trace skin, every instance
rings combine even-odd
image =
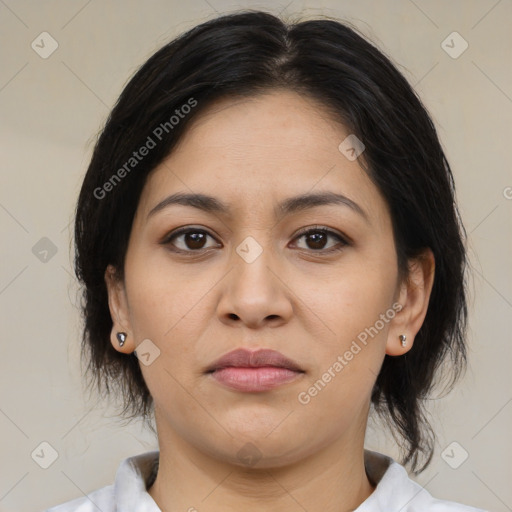
[[[151,173],[142,192],[127,249],[124,282],[114,279],[112,266],[105,273],[113,325],[111,341],[115,349],[128,355],[146,338],[159,348],[160,354],[149,366],[140,366],[154,401],[160,451],[160,469],[149,493],[163,511],[199,510],[204,512],[237,511],[349,511],[361,504],[375,490],[364,469],[364,438],[372,388],[386,353],[397,358],[409,351],[425,317],[434,276],[434,258],[429,249],[421,259],[410,261],[409,279],[399,283],[396,253],[388,205],[356,161],[349,161],[337,148],[350,132],[329,117],[319,104],[292,91],[280,90],[242,100],[224,99],[213,104],[194,121],[170,156]],[[238,347],[275,349],[299,363],[305,373],[293,381],[267,392],[243,393],[222,386],[203,372],[216,358]],[[299,393],[308,390],[351,345],[352,341],[398,302],[403,307],[306,406],[298,402]],[[340,192],[361,206],[369,221],[345,205],[322,205],[277,218],[275,204],[297,194],[321,191]],[[147,218],[150,210],[164,198],[177,192],[202,192],[230,204],[231,215],[204,212],[191,206],[173,205]],[[173,243],[161,244],[167,234],[185,225],[211,234],[201,243],[183,235],[173,239],[174,247],[188,253],[172,252]],[[240,257],[235,249],[250,235],[264,251],[250,264]],[[332,236],[319,240],[298,234],[300,228],[326,227],[349,239],[347,246]],[[256,463],[245,463],[237,453],[244,446],[255,453]],[[119,330],[128,333],[126,344],[120,348],[115,335]],[[407,334],[407,346],[402,348],[398,335]],[[329,248],[338,246],[342,250],[328,254]]]

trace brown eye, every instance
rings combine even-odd
[[[296,239],[300,239],[305,238],[307,247],[305,249],[310,249],[316,252],[322,251],[327,252],[341,250],[347,243],[342,237],[333,231],[325,228],[315,228],[313,229],[309,229],[301,233]],[[334,238],[339,243],[326,249],[326,245],[329,238]],[[339,246],[341,242],[341,248]]]
[[[178,251],[189,252],[196,252],[209,248],[205,245],[208,237],[213,238],[208,232],[195,228],[184,228],[170,234],[161,244],[174,246]],[[178,244],[174,243],[178,240]]]

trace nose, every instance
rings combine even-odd
[[[233,267],[224,280],[221,290],[222,296],[218,305],[218,315],[222,322],[231,325],[238,323],[253,329],[261,328],[267,324],[276,327],[289,321],[293,312],[293,296],[291,284],[287,282],[286,274],[275,259],[273,259],[270,250],[264,250],[254,261],[242,259],[236,252],[232,260]]]

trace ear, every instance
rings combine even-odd
[[[425,248],[422,253],[408,262],[409,272],[404,282],[400,284],[399,297],[398,301],[403,307],[394,317],[388,333],[388,339],[386,345],[386,354],[392,356],[399,356],[404,354],[412,348],[415,337],[424,322],[434,281],[435,269],[435,258],[430,248]],[[406,347],[402,346],[399,336],[406,335]]]
[[[110,339],[113,346],[117,351],[125,353],[130,353],[134,351],[136,347],[129,319],[129,311],[124,284],[124,282],[116,276],[115,269],[112,265],[108,265],[104,275],[108,294],[108,302],[113,324]],[[125,332],[127,335],[124,345],[120,347],[117,337],[117,332]]]

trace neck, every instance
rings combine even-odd
[[[262,458],[254,467],[244,467],[212,457],[189,443],[173,431],[166,432],[164,436],[159,432],[160,449],[159,470],[155,481],[148,492],[163,512],[191,511],[214,512],[232,512],[243,510],[247,512],[299,512],[306,510],[310,512],[338,512],[354,510],[373,492],[374,487],[366,475],[364,464],[364,429],[357,444],[352,436],[340,438],[307,456],[281,466],[271,464],[266,468]]]

